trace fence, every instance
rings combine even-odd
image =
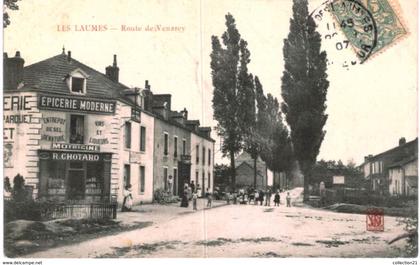
[[[84,218],[93,219],[116,219],[117,215],[117,204],[101,203],[89,203],[87,204],[57,204],[52,207],[48,208],[43,214],[43,218],[50,219],[69,218],[80,219]]]

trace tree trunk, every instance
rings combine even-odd
[[[254,189],[256,189],[257,185],[257,158],[254,158]]]
[[[301,171],[304,177],[304,196],[303,201],[305,202],[309,201],[309,195],[310,197],[309,188],[309,178],[310,168],[307,162],[302,162],[301,165]]]
[[[231,168],[231,180],[230,187],[231,185],[231,190],[234,191],[236,183],[236,176],[235,159],[234,152],[230,152]]]

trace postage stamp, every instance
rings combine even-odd
[[[330,3],[331,13],[339,24],[343,32],[349,40],[359,59],[363,62],[367,60],[370,56],[379,52],[407,34],[407,32],[397,14],[387,0],[335,0]]]
[[[380,232],[384,231],[384,213],[383,209],[379,208],[372,208],[367,210],[366,215],[366,230],[369,231]]]

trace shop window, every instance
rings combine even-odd
[[[130,149],[131,147],[131,123],[129,122],[125,122],[125,129],[124,133],[125,137],[125,148]]]
[[[71,84],[71,92],[76,93],[83,94],[85,93],[84,89],[85,85],[85,78],[76,77],[72,77]]]
[[[142,126],[140,128],[140,151],[145,152],[146,150],[146,128]]]
[[[144,166],[140,166],[140,179],[139,183],[140,187],[140,193],[144,193],[145,191],[145,168]]]
[[[104,173],[103,167],[103,163],[97,162],[88,162],[87,165],[86,187],[86,194],[92,196],[101,196],[104,188],[104,181],[103,177]]]
[[[84,116],[80,115],[70,115],[70,140],[69,138],[70,143],[83,144],[84,142]]]
[[[174,157],[177,157],[177,147],[178,137],[175,136],[174,139]]]
[[[65,182],[66,170],[65,161],[51,161],[48,165],[48,172],[49,176],[48,181],[48,189],[50,194],[64,195],[65,193]]]
[[[164,155],[167,156],[168,154],[168,144],[169,146],[168,139],[168,133],[164,133]]]
[[[124,189],[127,185],[131,184],[131,177],[130,166],[131,165],[128,164],[124,165],[124,178],[123,182],[124,186],[123,185]]]

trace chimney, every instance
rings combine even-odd
[[[106,67],[106,76],[110,79],[115,82],[119,82],[119,67],[117,65],[117,55],[114,55],[113,60],[113,65],[111,66]]]
[[[405,144],[406,144],[406,138],[405,137],[401,137],[399,140],[399,146],[401,146]]]
[[[145,80],[145,88],[146,90],[150,90],[150,88],[149,81],[147,80]]]
[[[150,87],[149,82],[147,79],[145,82],[145,88],[142,92],[144,97],[144,106],[143,108],[148,111],[152,111],[153,105],[153,94],[151,90],[150,91],[151,85]]]
[[[370,155],[364,157],[364,161],[367,162],[374,156],[370,154]]]
[[[186,108],[184,106],[184,108],[181,112],[183,116],[184,119],[187,120],[188,120],[188,112]]]
[[[18,50],[15,55],[15,57],[9,58],[8,59],[7,53],[4,53],[3,65],[4,69],[4,89],[7,90],[12,90],[17,89],[18,85],[23,81],[23,77],[24,59],[20,57],[20,53]]]
[[[71,60],[71,51],[68,51],[67,55],[67,59],[69,63]]]

